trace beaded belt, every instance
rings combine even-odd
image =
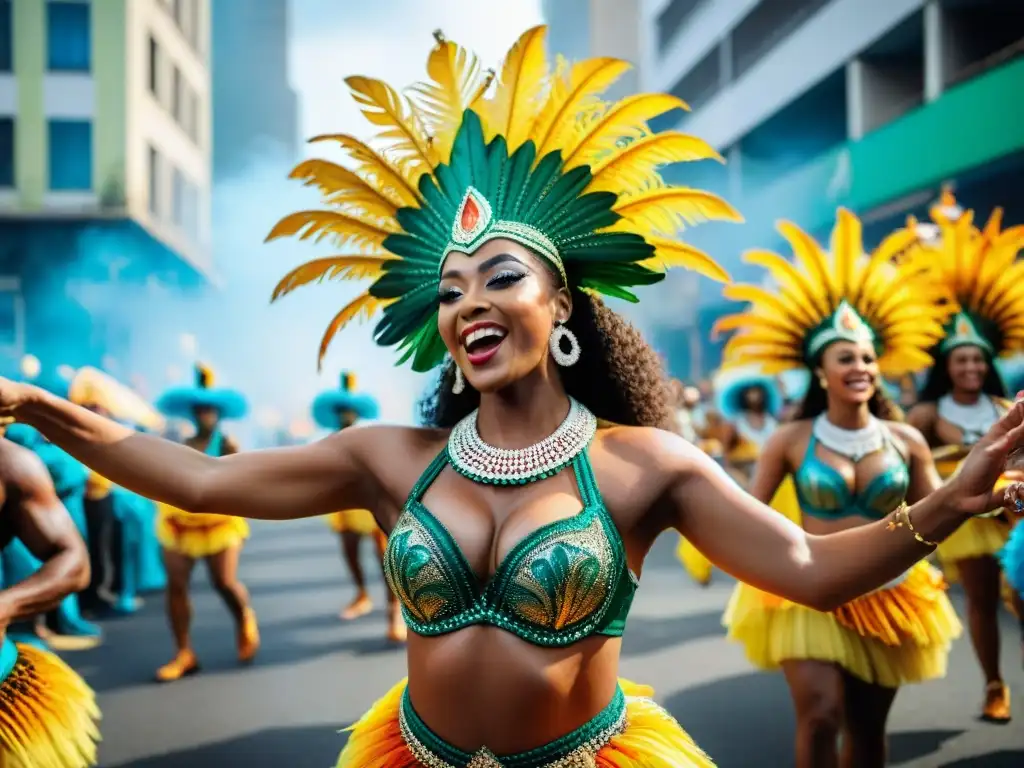
[[[622,690],[618,687],[611,703],[590,721],[569,734],[538,748],[512,755],[497,756],[485,747],[472,754],[449,745],[430,730],[415,712],[410,701],[408,690],[404,692],[399,713],[399,724],[402,737],[415,759],[428,768],[595,768],[597,754],[615,736],[626,729],[626,702]]]

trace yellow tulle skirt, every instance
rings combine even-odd
[[[5,768],[84,768],[97,764],[97,742],[100,738],[97,723],[100,717],[94,693],[84,681],[56,655],[29,645],[18,645],[15,666],[0,685],[0,767]],[[6,639],[5,644],[15,645]]]
[[[766,670],[777,670],[784,661],[813,660],[833,663],[865,682],[890,688],[903,684],[941,678],[946,674],[950,646],[963,630],[946,592],[946,583],[939,571],[923,562],[914,566],[900,582],[857,599],[827,613],[796,604],[741,583],[735,589],[726,610],[723,622],[727,628],[729,638],[743,645],[748,658],[755,667]]]
[[[366,536],[377,533],[379,528],[371,511],[363,509],[353,509],[333,513],[326,516],[326,523],[337,533],[353,533]]]
[[[710,583],[713,570],[712,563],[684,537],[680,536],[676,549],[676,555],[691,578],[702,586]],[[794,483],[791,476],[787,475],[777,490],[770,506],[798,525],[801,524],[801,513]]]
[[[592,765],[600,768],[714,768],[714,764],[671,716],[651,699],[652,689],[620,679],[620,685],[626,696],[626,729],[614,737],[595,755]],[[399,711],[406,684],[404,680],[394,687],[351,727],[349,739],[338,760],[337,768],[418,768],[419,764],[403,738],[399,723]],[[511,729],[517,724],[509,723]]]
[[[212,556],[239,545],[248,538],[250,530],[248,522],[242,518],[227,516],[189,513],[163,504],[158,504],[158,514],[156,524],[156,536],[163,547],[171,551],[196,559]]]

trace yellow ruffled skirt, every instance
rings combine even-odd
[[[626,696],[626,726],[623,732],[612,736],[587,765],[606,768],[713,768],[714,764],[671,716],[651,699],[652,689],[620,679],[620,685]],[[337,763],[337,768],[416,768],[420,766],[403,737],[400,725],[400,709],[406,683],[404,679],[372,706],[368,712],[349,729],[351,733]],[[481,762],[480,768],[490,764]]]
[[[5,639],[3,653],[8,664],[17,656],[10,671],[0,684],[0,767],[5,768],[84,768],[97,764],[97,742],[100,738],[97,723],[100,717],[94,693],[84,681],[56,655],[29,645],[19,645]]]
[[[353,509],[333,513],[325,517],[327,524],[337,533],[353,533],[365,536],[377,533],[379,528],[371,511],[364,509]]]
[[[907,572],[902,581],[864,596],[827,613],[796,604],[741,583],[734,591],[723,618],[729,638],[742,644],[751,663],[760,669],[775,670],[785,661],[812,660],[834,663],[856,677],[868,683],[890,688],[945,676],[951,643],[962,633],[962,626],[946,593],[946,584],[941,573],[922,561]]]
[[[156,524],[156,536],[163,547],[169,550],[193,559],[200,559],[218,554],[226,550],[240,545],[249,535],[250,530],[248,522],[242,518],[227,516],[189,513],[164,504],[158,504],[158,512]]]
[[[711,580],[713,567],[711,562],[685,538],[680,535],[676,550],[677,557],[693,580],[705,587]],[[787,475],[777,490],[771,502],[771,507],[798,525],[801,524],[801,512],[795,486],[791,476]]]

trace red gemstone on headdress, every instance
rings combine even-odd
[[[842,314],[840,321],[844,329],[851,331],[855,330],[857,327],[857,319],[851,310],[846,309]]]
[[[471,196],[467,196],[466,200],[460,215],[460,225],[464,232],[472,232],[480,220],[481,212],[479,206]]]

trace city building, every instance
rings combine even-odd
[[[688,102],[693,110],[674,117],[671,126],[708,140],[728,161],[677,165],[674,180],[722,193],[746,216],[745,225],[694,229],[691,240],[721,259],[736,278],[749,279],[758,274],[739,262],[742,250],[782,247],[773,225],[780,217],[793,220],[820,238],[827,237],[838,206],[847,206],[862,217],[869,246],[903,222],[908,214],[924,216],[945,182],[953,184],[962,203],[985,218],[997,204],[1005,207],[1008,222],[1024,222],[1024,100],[1024,18],[1018,0],[890,0],[868,3],[863,0],[643,0],[641,11],[641,89],[673,93]],[[716,291],[701,291],[701,314],[712,316],[725,311]],[[716,349],[706,343],[704,370],[715,365]]]
[[[290,24],[288,0],[258,0],[254,3],[235,0],[211,0],[212,33],[213,153],[214,180],[226,179],[244,173],[255,159],[280,158],[283,164],[289,165],[296,159],[299,147],[298,124],[298,98],[289,81],[288,49]]]
[[[561,55],[570,61],[602,56],[618,58],[637,64],[641,60],[640,47],[640,0],[542,0],[542,13],[548,28],[548,47],[552,54]],[[610,97],[617,98],[636,92],[639,84],[639,74],[635,69],[628,73],[608,92]]]
[[[148,294],[163,296],[207,285],[212,273],[209,212],[211,139],[210,135],[209,0],[0,0],[0,335],[0,355],[16,356],[33,351],[45,364],[112,365],[129,355],[132,344],[159,343],[157,339],[133,339],[134,305],[144,310]]]

